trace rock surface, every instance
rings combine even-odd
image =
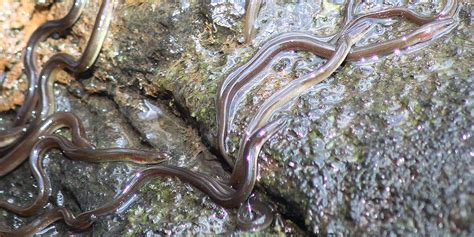
[[[72,111],[80,117],[85,125],[88,137],[98,148],[125,147],[164,151],[171,154],[172,159],[168,163],[189,168],[193,170],[207,173],[221,180],[227,180],[230,172],[224,169],[221,162],[212,154],[202,142],[196,130],[185,121],[171,99],[166,95],[160,95],[161,99],[147,97],[141,94],[138,87],[125,87],[113,81],[105,83],[103,79],[114,79],[105,76],[101,69],[93,70],[97,77],[88,73],[81,75],[79,82],[71,81],[71,76],[61,73],[58,81],[70,84],[66,87],[58,85],[55,92],[57,111]],[[206,195],[176,179],[165,178],[156,180],[145,186],[135,198],[115,214],[99,218],[89,232],[95,235],[141,235],[160,234],[235,233],[237,210],[222,208],[211,201]],[[121,190],[134,171],[143,167],[120,162],[112,163],[93,164],[69,160],[56,150],[46,154],[44,165],[53,185],[51,204],[44,208],[49,210],[53,206],[65,206],[71,208],[76,213],[96,208],[112,199]],[[0,198],[21,205],[29,203],[36,195],[36,184],[28,169],[30,164],[26,163],[15,171],[0,179]],[[46,56],[41,58],[43,63],[57,48],[59,43],[59,49],[79,56],[80,46],[86,43],[88,33],[82,32],[91,29],[100,1],[90,1],[83,15],[85,20],[80,20],[73,30],[76,34],[85,33],[77,40],[70,36],[65,40],[49,41],[39,47]],[[21,218],[1,209],[0,214],[0,228],[18,228],[34,220],[35,217]],[[295,234],[300,231],[297,226],[279,216],[278,229],[267,229],[267,233],[278,233],[282,231]],[[65,235],[69,228],[59,222],[43,230],[40,235]],[[8,112],[1,115],[0,128],[4,129],[10,126],[14,113]],[[54,4],[55,14],[64,15],[68,10],[69,4]],[[104,60],[113,52],[105,49],[98,65],[105,65]],[[115,76],[121,80],[129,79],[130,73]],[[260,193],[261,199],[265,200],[271,205],[272,201]],[[6,74],[22,83],[23,78]],[[16,57],[15,63],[20,64],[20,57]],[[68,131],[60,131],[63,135],[68,136]],[[38,10],[32,10],[32,15]]]
[[[473,56],[472,5],[465,3],[460,13],[460,23],[453,31],[423,48],[364,62],[347,62],[332,76],[298,98],[292,107],[278,115],[287,117],[289,125],[266,143],[259,157],[260,171],[257,190],[273,201],[283,215],[300,226],[286,225],[290,232],[301,228],[309,233],[332,234],[404,235],[408,234],[467,235],[474,233],[474,172],[474,103],[474,75],[471,67]],[[263,5],[256,24],[259,32],[251,45],[243,44],[241,32],[244,1],[229,2],[212,0],[205,3],[183,1],[179,3],[129,2],[116,7],[112,29],[105,47],[94,69],[94,76],[81,80],[78,86],[80,100],[66,96],[64,91],[57,94],[63,105],[85,119],[88,134],[99,147],[119,146],[166,150],[174,155],[173,163],[214,173],[225,180],[228,175],[216,150],[215,96],[217,87],[230,72],[250,58],[260,45],[272,36],[290,29],[329,34],[339,22],[340,15],[342,3],[280,3]],[[175,180],[156,180],[142,190],[139,198],[127,211],[98,221],[93,231],[98,234],[107,232],[129,234],[227,232],[235,229],[235,210],[224,209],[214,204],[203,194]],[[88,210],[112,198],[135,167],[119,163],[95,165],[59,159],[54,152],[47,162],[57,194],[61,193],[75,209]],[[257,86],[240,105],[229,143],[235,155],[241,133],[258,106],[274,89],[274,84],[280,84],[316,68],[325,60],[305,52],[281,53],[260,76],[267,82]],[[9,198],[25,191],[18,185],[29,186],[30,194],[35,192],[25,166],[0,181],[9,185],[2,197]],[[414,27],[401,21],[378,29],[374,41],[409,31]],[[440,8],[436,1],[432,4],[419,3],[410,7],[429,15]],[[24,221],[2,211],[6,223],[18,225]],[[14,185],[17,176],[24,176],[28,183]],[[95,12],[89,11],[85,16],[93,20]],[[62,172],[67,172],[70,179],[61,178]],[[66,231],[60,225],[54,231]],[[27,194],[19,200],[31,198]],[[357,11],[364,11],[365,4]],[[310,22],[304,16],[311,16]]]

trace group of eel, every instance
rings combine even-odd
[[[67,16],[61,19],[49,21],[40,26],[30,37],[24,52],[24,69],[28,84],[24,104],[18,109],[16,118],[11,126],[0,132],[0,177],[7,175],[28,159],[39,192],[32,202],[26,205],[17,205],[0,199],[0,208],[23,217],[35,216],[34,221],[17,229],[0,227],[0,236],[35,234],[55,222],[62,220],[72,231],[86,231],[99,217],[113,213],[151,179],[159,177],[174,177],[195,187],[207,195],[216,203],[227,208],[237,208],[247,203],[256,183],[258,168],[258,155],[264,143],[276,133],[286,127],[284,118],[274,119],[274,115],[288,106],[300,95],[316,84],[331,76],[345,60],[357,60],[399,52],[409,47],[428,43],[452,30],[457,24],[460,5],[457,0],[445,0],[439,13],[433,16],[424,16],[405,7],[395,7],[363,14],[355,14],[354,10],[360,1],[350,0],[345,4],[340,29],[332,35],[319,36],[301,32],[281,33],[260,46],[254,56],[246,63],[233,70],[220,84],[216,98],[217,120],[217,145],[224,159],[233,168],[230,180],[226,181],[216,179],[207,174],[168,164],[171,155],[162,152],[120,148],[98,149],[87,139],[81,119],[72,112],[55,112],[54,92],[55,72],[63,70],[76,74],[89,70],[99,54],[113,15],[114,0],[103,0],[87,45],[81,57],[77,59],[68,54],[59,53],[51,57],[39,70],[35,51],[39,42],[55,32],[61,32],[73,26],[80,16],[87,0],[75,0]],[[52,149],[59,149],[68,159],[92,162],[131,162],[145,166],[135,172],[130,180],[116,197],[98,208],[80,213],[74,213],[66,207],[55,206],[46,208],[51,191],[51,183],[43,167],[44,154]],[[290,82],[267,98],[249,121],[240,141],[237,157],[232,157],[227,146],[229,129],[237,111],[237,107],[251,88],[259,82],[257,74],[266,68],[277,54],[290,50],[304,50],[327,59],[324,65]],[[364,37],[381,21],[395,17],[402,18],[417,25],[416,29],[397,38],[362,46],[355,46]],[[242,230],[253,230],[271,225],[273,218],[273,211],[267,204],[250,199],[253,212],[264,216],[263,221],[246,220],[238,216],[238,227]],[[247,42],[251,43],[256,31],[255,22],[262,4],[262,0],[247,0],[246,12],[242,31]],[[62,128],[70,129],[71,140],[54,132]]]

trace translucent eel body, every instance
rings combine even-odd
[[[29,152],[39,137],[51,134],[58,129],[65,127],[71,129],[72,132],[79,131],[73,137],[73,141],[76,145],[93,149],[88,141],[84,138],[83,127],[79,119],[74,115],[67,113],[57,113],[53,114],[54,110],[53,79],[55,78],[50,74],[60,67],[64,67],[73,71],[81,71],[85,70],[91,66],[98,54],[110,22],[112,13],[113,1],[109,0],[104,0],[99,11],[98,18],[94,26],[94,30],[84,53],[76,63],[73,57],[66,54],[59,54],[52,57],[42,71],[40,85],[40,105],[38,110],[36,119],[32,122],[27,132],[22,138],[22,140],[10,148],[0,159],[0,177],[9,173],[25,161],[28,157]],[[132,162],[139,163],[139,157],[149,156],[148,158],[141,161],[141,163],[153,164],[160,160],[158,154],[132,149],[116,148],[112,148],[108,150],[118,152],[121,156],[130,157],[126,159]],[[100,157],[100,152],[92,156],[94,160]],[[45,120],[46,116],[52,115]]]
[[[338,67],[342,64],[349,53],[353,45],[357,42],[372,28],[373,24],[368,18],[367,20],[357,25],[355,25],[344,33],[342,40],[338,46],[334,55],[320,68],[317,71],[306,74],[306,75],[294,80],[266,100],[251,121],[246,130],[241,140],[240,151],[231,180],[231,185],[240,185],[243,163],[247,156],[246,151],[253,143],[252,138],[260,131],[259,127],[263,127],[266,123],[267,125],[272,112],[290,101],[295,97],[303,93],[312,86],[327,78],[335,72]],[[257,154],[260,148],[257,150]]]
[[[77,61],[70,55],[62,53],[57,54],[52,57],[43,68],[40,75],[40,81],[39,85],[40,89],[40,103],[37,112],[37,116],[34,123],[38,123],[47,116],[52,114],[54,111],[54,98],[53,89],[55,72],[60,69],[65,69],[77,73],[82,72],[90,68],[98,56],[107,33],[111,20],[114,0],[103,0],[99,10],[99,12],[94,25],[93,30],[85,50],[82,55]]]
[[[230,74],[222,84],[218,92],[218,96],[222,96],[223,92],[236,77],[244,71],[248,71],[249,66],[261,61],[267,61],[262,59],[265,55],[268,57],[274,56],[274,54],[266,55],[266,51],[276,51],[272,47],[278,46],[279,52],[290,49],[298,45],[297,37],[302,37],[303,41],[308,41],[317,40],[312,46],[309,42],[308,47],[309,49],[315,48],[313,53],[322,57],[330,57],[334,52],[334,45],[325,42],[327,38],[299,32],[287,32],[279,35],[264,44],[253,58],[248,62]],[[453,16],[457,9],[457,0],[447,0],[445,5],[438,15],[431,17],[426,17],[419,15],[412,11],[404,8],[392,8],[384,10],[380,12],[369,13],[358,17],[354,20],[348,21],[346,20],[354,18],[351,13],[353,6],[350,8],[346,8],[345,18],[347,23],[344,27],[345,30],[356,23],[366,18],[377,18],[404,17],[416,24],[421,25],[440,19]],[[369,57],[371,56],[368,50],[381,47],[380,43],[376,43],[367,47],[357,47],[350,52],[348,58],[351,60],[356,60],[362,57]],[[391,53],[391,50],[387,50],[386,53]],[[402,38],[398,38],[400,41]]]
[[[96,209],[82,213],[76,216],[69,210],[65,208],[54,208],[38,218],[31,223],[17,230],[12,231],[0,229],[0,234],[7,235],[32,234],[59,220],[64,219],[67,225],[76,230],[83,230],[89,227],[93,223],[96,218],[115,212],[118,208],[128,201],[131,196],[151,179],[162,177],[177,177],[182,181],[190,184],[197,188],[206,194],[214,201],[220,205],[226,207],[237,207],[246,200],[252,191],[256,181],[257,171],[257,162],[258,152],[263,143],[277,131],[282,128],[284,122],[277,120],[261,128],[259,132],[250,137],[251,143],[244,152],[248,157],[242,164],[243,179],[238,188],[234,188],[225,183],[207,175],[184,168],[165,164],[153,166],[136,172],[131,180],[117,197]],[[31,164],[34,169],[33,171],[39,183],[43,182],[44,193],[39,195],[43,197],[46,196],[47,188],[45,185],[50,185],[47,180],[42,167],[41,156],[49,149],[56,147],[66,148],[67,151],[70,146],[75,146],[71,143],[56,136],[50,136],[41,140],[36,144],[31,153]],[[273,216],[270,209],[259,208],[263,215],[268,218]],[[243,222],[243,228],[252,228],[251,224]],[[113,159],[113,155],[107,152],[102,154]],[[268,224],[271,220],[264,219],[263,222]],[[71,153],[65,152],[67,157],[71,157]],[[160,161],[166,158],[164,155]],[[79,158],[83,158],[82,153]],[[78,149],[85,151],[81,148]]]
[[[318,37],[304,33],[298,32],[289,32],[280,35],[265,43],[251,60],[231,73],[223,82],[218,89],[217,102],[217,113],[218,129],[217,140],[219,148],[227,162],[232,165],[233,161],[228,155],[228,150],[225,142],[227,135],[229,125],[235,112],[235,107],[241,99],[243,93],[239,93],[249,83],[256,79],[255,76],[269,64],[274,56],[283,51],[288,50],[305,50],[322,57],[331,57],[335,51],[334,45],[319,40]],[[353,48],[348,55],[347,60],[357,60],[363,58],[369,58],[375,55],[379,55],[391,53],[395,50],[404,48],[410,46],[410,38],[421,35],[420,31],[425,31],[428,35],[432,35],[431,31],[433,27],[437,28],[438,23],[433,20],[447,16],[446,13],[454,14],[457,8],[457,1],[448,1],[440,14],[436,17],[432,17],[433,21],[425,24],[421,27],[408,35],[395,39],[379,43]],[[417,19],[417,22],[425,22],[426,18],[419,16],[419,18],[404,9],[396,8],[392,13],[389,9],[384,12],[392,16],[399,16],[410,15],[410,19]],[[446,27],[440,32],[432,36],[438,36],[452,29],[452,27]],[[349,25],[353,25],[365,18],[358,17],[350,22]],[[451,17],[444,20],[438,20],[442,26],[447,22],[452,22]],[[385,15],[379,15],[375,13],[371,13],[361,17],[376,16],[385,18]]]
[[[62,207],[57,207],[48,211],[44,214],[34,220],[30,223],[18,229],[14,230],[2,229],[0,227],[0,235],[4,237],[30,236],[32,236],[38,232],[44,229],[53,223],[60,220],[64,220],[70,226],[75,225],[79,225],[84,226],[91,225],[91,223],[80,223],[76,218],[74,214],[69,209]]]
[[[38,96],[36,92],[36,86],[38,81],[38,77],[36,61],[37,61],[35,51],[38,44],[41,41],[53,32],[59,32],[71,27],[78,19],[81,14],[84,7],[84,0],[75,0],[68,14],[63,19],[48,21],[35,30],[28,41],[24,54],[24,68],[28,84],[28,88],[25,95],[25,99],[23,105],[19,110],[13,127],[5,131],[0,131],[0,147],[5,147],[17,141],[27,129],[25,125],[30,117],[32,111],[36,105]]]
[[[117,198],[106,205],[93,211],[95,216],[101,216],[114,210],[122,203],[126,200],[151,178],[166,176],[176,177],[183,181],[192,185],[208,195],[213,201],[222,206],[227,207],[234,207],[238,206],[248,198],[254,187],[256,180],[258,168],[258,155],[261,148],[265,142],[285,125],[282,120],[276,120],[263,126],[254,133],[247,137],[245,146],[242,146],[240,158],[232,175],[232,180],[239,179],[231,186],[202,173],[194,172],[188,169],[164,164],[148,168],[137,172],[134,177]],[[354,28],[346,38],[346,41],[339,46],[337,53],[333,56],[334,60],[333,64],[338,64],[332,67],[337,68],[344,60],[349,51],[351,46],[355,42],[370,28],[369,24],[365,24]],[[87,212],[81,215],[91,215]],[[331,75],[330,69],[328,69],[329,74],[325,76]],[[251,228],[250,225],[245,228]]]
[[[20,141],[18,145],[17,145],[4,156],[0,160],[0,178],[13,170],[26,160],[37,139],[42,136],[48,135],[61,128],[69,128],[74,143],[82,147],[94,148],[94,146],[84,139],[85,133],[83,126],[79,118],[72,113],[58,112],[53,115],[38,125]]]
[[[255,185],[258,171],[258,164],[257,159],[263,143],[286,125],[283,117],[270,122],[271,116],[282,106],[310,86],[330,75],[335,68],[358,49],[350,50],[351,46],[370,27],[369,20],[356,22],[342,31],[342,37],[337,43],[337,47],[317,40],[316,46],[328,46],[327,56],[329,60],[322,70],[311,74],[299,81],[290,84],[276,93],[281,96],[284,90],[289,90],[281,102],[273,100],[279,96],[273,96],[264,103],[264,110],[254,117],[242,141],[237,161],[232,174],[230,183],[223,182],[203,173],[195,172],[185,168],[174,166],[164,163],[137,171],[117,197],[96,209],[74,215],[69,209],[58,207],[51,209],[26,226],[14,231],[0,229],[0,235],[30,235],[59,220],[63,220],[67,225],[76,230],[83,230],[91,226],[96,218],[112,213],[129,201],[133,194],[150,180],[159,177],[176,177],[183,181],[192,185],[206,194],[216,203],[225,207],[237,207],[247,200]],[[35,213],[44,201],[43,198],[49,195],[49,181],[42,169],[42,157],[49,149],[58,148],[62,149],[67,157],[95,162],[103,161],[98,156],[109,158],[113,160],[122,159],[138,163],[161,162],[166,158],[166,154],[151,154],[141,153],[134,158],[123,149],[93,150],[93,146],[83,137],[84,133],[81,122],[72,113],[56,113],[41,121],[46,115],[53,112],[52,106],[48,101],[53,102],[50,78],[51,73],[59,66],[67,68],[67,65],[75,65],[80,68],[70,56],[59,56],[65,65],[58,63],[54,66],[46,67],[42,72],[40,93],[43,99],[37,115],[39,119],[34,122],[25,140],[24,150],[30,151],[30,164],[39,183],[44,189],[40,189],[38,198],[30,205],[26,207],[10,206],[6,208],[14,212],[30,215]],[[452,26],[453,20],[449,19],[443,19],[428,23],[395,43],[378,44],[384,50],[391,51],[390,47],[402,48],[434,37]],[[61,126],[71,127],[72,142],[58,136],[49,136],[41,138],[32,148],[27,146],[36,141],[38,137],[48,135]],[[289,44],[296,48],[301,47],[310,51],[315,50],[311,43],[314,38],[307,38],[308,44],[298,41],[302,33],[295,33]],[[232,87],[236,93],[241,91],[245,83],[236,88],[235,81],[225,81],[219,90],[218,99],[229,93],[228,87]],[[19,165],[14,163],[19,161],[0,159],[0,177]],[[262,68],[256,70],[252,76],[247,69],[238,69],[233,74],[238,80],[243,75],[250,75],[248,81]],[[224,103],[217,105],[229,110],[229,103],[235,103],[234,94]],[[267,63],[274,56],[264,57],[254,62],[259,68],[262,63]],[[262,208],[260,212],[266,217],[272,216],[271,209]],[[223,120],[218,118],[219,127],[224,122],[229,122],[229,116]],[[251,223],[241,229],[257,227],[257,223]],[[271,52],[281,50],[268,45],[273,50],[266,53],[270,56]],[[262,223],[267,224],[272,222],[265,219]],[[364,53],[372,54],[378,50],[373,51]],[[320,48],[315,49],[321,53]]]
[[[246,3],[246,12],[245,16],[243,34],[244,32],[245,42],[250,43],[254,37],[256,29],[255,28],[255,21],[258,17],[258,13],[261,7],[262,0],[247,0]]]
[[[87,148],[90,152],[83,151],[83,154],[89,154],[91,161],[94,161],[100,159],[104,150],[94,150],[95,148],[85,137],[85,132],[81,121],[75,114],[68,112],[56,112],[38,125],[16,146],[0,160],[0,177],[4,176],[15,169],[27,159],[30,151],[38,140],[47,135],[53,134],[56,131],[61,128],[68,128],[70,131],[73,143],[76,147]],[[115,154],[120,161],[128,161],[140,164],[154,164],[161,161],[163,155],[160,153],[124,148],[111,148],[107,149],[108,152]],[[82,160],[90,161],[85,157],[80,159]],[[65,153],[69,155],[73,153]]]
[[[33,87],[33,93],[27,92],[30,101],[25,100],[23,107],[28,113],[21,117],[27,119],[26,115],[31,114],[30,112],[40,100],[40,109],[37,109],[36,118],[33,123],[29,126],[22,125],[20,129],[11,130],[13,133],[2,135],[0,139],[4,144],[8,142],[11,145],[18,141],[27,130],[38,123],[48,115],[52,114],[54,107],[48,105],[54,101],[53,90],[52,88],[54,83],[53,78],[57,69],[66,69],[75,73],[79,73],[85,71],[93,64],[99,53],[107,32],[111,20],[112,14],[113,1],[109,0],[104,0],[101,6],[91,35],[85,50],[80,59],[76,61],[71,55],[60,53],[55,55],[49,59],[40,74],[39,79],[41,81],[36,80],[35,68],[33,62],[35,60],[27,55],[25,55],[25,64],[28,59],[28,65],[26,69],[27,75],[31,75],[31,82],[34,82]],[[82,1],[77,1],[71,11],[73,13],[82,11]],[[35,91],[38,86],[39,83],[39,94]],[[26,53],[31,52],[27,49]]]
[[[326,65],[319,69],[317,73],[311,73],[296,79],[292,81],[271,96],[260,106],[258,111],[249,123],[247,129],[246,128],[247,133],[253,133],[260,127],[267,123],[272,115],[286,104],[292,99],[308,90],[312,86],[322,81],[335,71],[338,66],[334,61],[334,58],[340,58],[335,56],[343,49],[339,49],[328,63],[331,67]],[[409,45],[413,46],[420,43],[430,40],[438,33],[453,24],[453,20],[449,19],[434,22],[429,24],[430,30],[428,30],[421,28],[415,31],[407,37],[405,42]],[[344,38],[347,45],[352,42],[348,42],[347,35]],[[343,52],[348,53],[349,49],[344,49]],[[341,64],[343,59],[336,62]]]
[[[446,16],[451,16],[455,13],[457,6],[457,0],[446,0],[443,8],[437,15],[429,17],[420,15],[413,11],[409,9],[401,7],[396,7],[369,13],[359,16],[351,20],[341,28],[337,34],[332,38],[330,42],[333,43],[337,40],[339,35],[347,29],[353,25],[357,23],[366,18],[375,18],[382,19],[394,17],[402,17],[414,23],[419,26],[424,25],[439,19],[442,19]]]
[[[0,148],[5,147],[6,147],[17,141],[25,132],[26,130],[26,126],[17,126],[19,127],[14,127],[9,129],[5,131],[5,130],[0,132]]]
[[[392,8],[387,10],[383,10],[376,12],[366,14],[369,16],[362,16],[358,17],[350,24],[347,23],[352,20],[353,16],[353,10],[358,0],[350,0],[346,3],[342,21],[342,25],[343,27],[334,34],[326,36],[319,36],[320,40],[326,42],[330,40],[333,44],[335,42],[340,34],[351,25],[352,25],[364,18],[385,18],[395,16],[395,15],[389,16],[395,12],[402,12],[402,16],[415,23],[419,25],[427,23],[434,20],[433,17],[427,17],[421,16],[414,12],[408,9],[399,7]],[[246,10],[244,24],[244,29],[243,31],[246,43],[250,43],[252,41],[255,35],[255,22],[262,4],[262,0],[246,0]],[[444,9],[440,12],[438,16],[450,15],[449,9],[451,5],[454,5],[457,0],[446,0]]]
[[[282,108],[295,98],[308,90],[312,86],[320,82],[330,76],[344,60],[346,57],[337,56],[333,56],[327,63],[316,72],[311,73],[294,80],[272,95],[260,106],[256,114],[249,123],[244,134],[252,134],[258,131],[258,129],[268,123],[271,117]],[[429,31],[423,29],[419,29],[412,33],[412,37],[407,37],[407,41],[409,45],[415,45],[430,40],[438,33],[453,24],[453,20],[447,19],[431,23],[430,24],[431,30]],[[350,48],[344,48],[340,47],[336,52],[336,54],[347,55]],[[241,141],[240,147],[245,147],[248,140],[244,137]],[[235,176],[231,183],[233,184],[239,182],[240,177]],[[347,36],[343,38],[347,45],[354,42],[348,41]],[[240,167],[237,162],[236,168]],[[242,156],[238,156],[240,160]],[[241,173],[237,170],[237,174]]]
[[[32,203],[24,207],[22,207],[0,200],[0,208],[3,208],[9,211],[22,216],[31,216],[38,212],[48,201],[48,197],[51,192],[51,185],[49,179],[46,175],[43,168],[43,157],[45,152],[54,148],[59,148],[65,155],[73,160],[78,160],[90,162],[126,161],[141,164],[159,163],[169,158],[168,154],[158,153],[153,153],[139,150],[121,149],[94,149],[90,146],[79,146],[63,137],[56,135],[44,137],[36,143],[30,154],[30,167],[36,180],[39,191],[38,195]],[[79,139],[83,139],[81,136]]]
[[[255,22],[258,16],[258,13],[260,9],[262,4],[262,0],[246,0],[246,11],[245,15],[243,32],[246,43],[250,43],[254,39],[256,30],[255,27]],[[349,0],[345,7],[342,22],[343,26],[347,24],[353,17],[353,11],[356,1],[357,0]],[[328,41],[334,38],[340,32],[343,30],[338,30],[337,32],[331,35],[325,36],[318,36],[321,41]]]
[[[2,158],[0,158],[0,164],[10,164],[7,166],[0,166],[0,177],[6,173],[15,168],[12,164],[19,165],[27,158],[28,151],[24,151],[26,143],[30,144],[29,147],[32,147],[38,136],[31,136],[38,133],[37,125],[49,115],[54,112],[54,94],[53,90],[55,71],[64,68],[77,73],[87,70],[93,64],[99,53],[102,44],[105,38],[111,20],[112,14],[113,1],[109,0],[104,0],[100,8],[97,19],[94,26],[94,29],[84,52],[80,59],[76,61],[73,57],[67,54],[57,54],[50,58],[44,67],[40,74],[39,89],[39,98],[35,98],[34,105],[39,99],[39,106],[36,112],[36,118],[30,124],[27,129],[24,128],[25,133],[17,139],[6,149],[2,151]]]

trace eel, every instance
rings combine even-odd
[[[26,124],[31,117],[31,113],[36,105],[37,103],[37,90],[36,86],[38,81],[38,75],[36,63],[37,59],[35,51],[39,42],[43,40],[49,35],[54,32],[58,32],[63,31],[71,27],[79,18],[85,5],[84,0],[75,0],[70,10],[66,16],[60,19],[46,22],[35,30],[28,41],[24,52],[23,63],[28,85],[24,101],[18,112],[12,127],[6,130],[0,132],[0,147],[2,148],[17,142],[23,135],[26,131],[27,127]]]
[[[327,58],[332,56],[335,51],[334,45],[322,41],[316,36],[300,32],[287,32],[279,35],[264,44],[252,58],[246,63],[229,74],[219,86],[216,101],[218,127],[217,138],[218,147],[226,161],[233,166],[233,160],[228,154],[228,150],[226,142],[229,127],[235,113],[237,104],[242,100],[244,93],[241,91],[250,83],[256,83],[255,80],[259,80],[255,76],[266,67],[277,54],[286,50],[306,50],[319,56]],[[394,39],[383,42],[353,48],[348,55],[347,60],[357,60],[390,53],[404,48],[410,46],[410,39],[418,37],[423,34],[432,35],[433,39],[439,37],[453,28],[456,22],[453,20],[453,16],[457,11],[458,7],[457,0],[448,0],[443,9],[436,17],[431,17],[432,21],[424,24],[419,28],[407,35]],[[418,24],[429,21],[424,17],[409,13],[410,11],[397,8],[392,11],[389,9],[384,11],[386,15],[381,15],[374,13],[370,13],[354,19],[352,25],[364,19],[370,18],[369,16],[385,17],[387,14],[391,16],[403,16],[409,14],[411,20],[415,19]],[[435,34],[431,34],[432,28],[441,29]],[[436,27],[440,25],[448,25],[443,28]],[[439,24],[435,21],[440,21]]]

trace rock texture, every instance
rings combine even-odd
[[[422,48],[363,62],[347,62],[331,77],[299,97],[292,107],[277,116],[287,116],[289,126],[270,139],[259,156],[260,172],[257,191],[273,201],[287,221],[284,228],[294,234],[300,228],[310,234],[426,235],[473,234],[474,190],[474,122],[474,75],[471,67],[473,56],[471,4],[465,3],[460,13],[459,25],[450,33]],[[203,2],[158,3],[129,1],[116,7],[112,29],[105,47],[91,75],[87,75],[68,89],[81,99],[68,96],[64,90],[57,94],[63,105],[59,110],[73,110],[84,118],[91,138],[101,147],[119,146],[166,150],[172,153],[174,163],[212,173],[224,179],[229,175],[215,146],[215,98],[217,86],[231,71],[251,57],[261,44],[274,35],[291,29],[327,33],[334,32],[339,21],[342,10],[342,3],[280,3],[264,5],[257,21],[258,33],[252,44],[246,46],[240,33],[244,11],[243,0],[232,3],[211,0]],[[227,232],[235,230],[235,211],[221,208],[193,188],[171,179],[160,179],[147,186],[128,210],[101,220],[93,227],[94,233],[154,234]],[[60,154],[52,153],[47,163],[55,184],[56,200],[70,200],[66,204],[82,210],[90,209],[112,198],[135,167],[117,163],[95,165],[59,159]],[[258,106],[274,89],[274,85],[284,83],[320,65],[325,60],[305,52],[287,52],[279,55],[260,76],[267,82],[257,86],[240,105],[232,130],[229,144],[235,155],[239,142],[239,136]],[[1,195],[7,199],[24,192],[15,176],[25,176],[30,193],[34,193],[31,179],[25,173],[26,165],[0,181],[9,185]],[[378,29],[373,41],[395,36],[414,28],[401,19],[395,23]],[[439,9],[438,1],[431,4],[420,3],[409,7],[428,14]],[[19,225],[25,222],[3,211],[4,223]],[[95,12],[85,13],[86,18],[93,19]],[[86,27],[92,22],[82,22],[78,27]],[[66,231],[59,225],[53,231]],[[28,199],[29,194],[22,194],[21,200]],[[364,11],[365,4],[358,11]]]

